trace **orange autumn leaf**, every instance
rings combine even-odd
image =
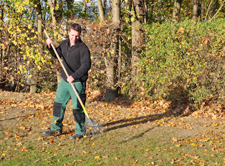
[[[132,164],[136,164],[136,162],[135,161],[131,161],[128,163]]]
[[[12,132],[8,130],[4,130],[6,131],[2,131],[7,135],[11,133]]]
[[[23,151],[28,151],[26,147],[24,147],[20,150]]]
[[[54,139],[52,137],[50,140],[50,143],[54,143]]]

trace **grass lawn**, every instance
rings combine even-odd
[[[13,100],[11,94],[7,94],[1,98],[0,107],[0,165],[64,165],[116,165],[206,165],[225,165],[225,123],[224,119],[208,119],[188,117],[182,117],[166,116],[165,111],[159,112],[145,111],[138,108],[124,107],[120,105],[114,106],[116,103],[89,102],[86,107],[92,118],[108,128],[107,132],[90,138],[86,138],[74,141],[69,140],[69,136],[74,134],[74,125],[72,111],[70,111],[71,103],[69,103],[64,122],[63,134],[59,136],[46,136],[42,135],[43,131],[48,130],[52,119],[51,107],[44,105],[42,110],[40,98],[35,100],[33,95],[32,100],[28,99],[26,95],[14,94],[15,100]],[[45,96],[43,100],[47,100]]]

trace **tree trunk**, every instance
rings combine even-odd
[[[195,20],[199,17],[201,16],[201,2],[200,4],[199,0],[193,0],[193,20]]]
[[[50,8],[52,19],[52,26],[55,27],[57,22],[56,15],[55,17],[55,12],[56,0],[54,0],[52,1],[54,2],[50,1]],[[56,71],[57,83],[58,85],[60,83],[61,77],[61,70],[57,69]],[[56,59],[56,63],[59,64],[56,66],[60,66],[60,65]]]
[[[107,0],[103,0],[103,7],[104,15],[105,17],[107,13],[106,12],[107,4]]]
[[[104,11],[102,3],[102,0],[97,0],[98,4],[99,14],[99,18],[101,22],[103,22],[105,18],[104,15]]]
[[[3,32],[1,29],[0,36],[0,41],[1,39],[0,48],[0,64],[1,62],[0,66],[1,64],[0,69],[0,89],[1,87],[1,83],[3,80],[3,54],[4,48],[2,46],[3,41],[4,43],[3,36]],[[4,12],[3,9],[4,9],[2,5],[0,9],[1,9],[1,23],[0,27],[2,27],[3,23],[2,25],[4,18],[4,14],[3,16]]]
[[[31,83],[30,90],[31,95],[32,93],[36,93],[37,87],[37,71],[36,73],[35,68],[32,68],[32,76],[30,80],[30,85]]]
[[[17,47],[16,52],[15,57],[16,55],[15,60],[16,58],[15,64],[16,72],[20,71],[19,70],[20,63],[19,50]],[[18,74],[16,78],[14,78],[15,82],[14,81],[15,87],[15,92],[20,92],[20,80],[21,80],[19,75]]]
[[[72,20],[74,17],[74,13],[72,11],[73,5],[72,7],[73,1],[74,0],[66,0],[67,4],[68,12],[69,10],[68,20]]]
[[[38,46],[39,54],[42,55],[43,53],[42,37],[42,13],[40,1],[39,1],[37,6],[38,18]]]
[[[147,23],[148,17],[148,10],[147,3],[148,5],[148,0],[144,0],[144,23]]]
[[[120,35],[119,38],[119,43],[118,48],[119,46],[118,55],[118,80],[120,80],[121,76],[122,62],[122,40]]]
[[[118,61],[117,63],[118,53],[118,44],[119,40],[118,39],[118,32],[120,28],[120,0],[112,0],[112,19],[114,26],[114,31],[115,31],[112,42],[111,47],[111,56],[107,58],[106,73],[107,78],[106,79],[106,93],[105,100],[107,101],[111,101],[118,97],[118,87],[116,86],[117,80],[117,69]]]
[[[182,0],[175,0],[174,3],[174,7],[172,17],[172,22],[176,23],[176,21],[177,23],[179,19],[181,6]]]
[[[50,3],[50,10],[52,19],[52,23],[54,27],[55,25],[57,21],[56,22],[55,12],[56,0],[51,1],[53,0],[51,0]]]
[[[133,0],[133,8],[135,12],[135,19],[132,23],[132,50],[131,69],[131,78],[129,95],[130,97],[134,97],[138,92],[138,90],[137,86],[135,82],[135,77],[139,76],[138,75],[138,70],[137,66],[139,61],[139,57],[138,57],[142,50],[143,41],[144,41],[143,37],[143,33],[141,29],[141,25],[144,21],[145,17],[145,5],[144,0]],[[138,14],[139,16],[139,17],[137,16]]]
[[[87,4],[86,0],[83,0],[83,3],[82,12],[86,13],[87,5]]]
[[[37,3],[37,11],[38,27],[38,45],[39,55],[40,57],[42,53],[43,54],[42,36],[42,15],[41,4],[40,0],[38,0]],[[32,71],[32,76],[31,80],[30,93],[36,93],[37,87],[37,77],[36,66],[33,66]]]
[[[0,87],[2,90],[5,86],[5,82],[4,84],[5,80],[5,74],[3,74],[3,70],[4,64],[3,58],[5,55],[5,50],[4,49],[0,50],[2,51],[1,54],[1,67],[0,80]]]

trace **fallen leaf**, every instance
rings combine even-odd
[[[52,137],[50,140],[50,143],[54,143],[54,139]]]
[[[23,151],[28,151],[26,147],[24,147],[20,150]]]
[[[8,130],[4,130],[6,131],[2,131],[7,135],[11,133],[12,132]]]
[[[95,156],[95,159],[100,159],[100,156]]]
[[[87,151],[83,151],[83,154],[89,154],[91,152]]]
[[[128,163],[132,164],[136,164],[136,162],[135,161],[131,161]]]
[[[23,144],[20,142],[15,145],[20,146]]]

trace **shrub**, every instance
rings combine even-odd
[[[175,24],[168,22],[162,24],[154,23],[150,25],[143,25],[146,33],[145,50],[141,55],[139,67],[141,71],[139,78],[139,85],[144,87],[146,95],[153,98],[160,97],[166,98],[166,99],[178,102],[187,102],[200,103],[206,99],[215,99],[222,98],[224,94],[224,71],[225,65],[224,61],[225,51],[225,22],[223,18],[212,22],[194,22],[190,20]]]

